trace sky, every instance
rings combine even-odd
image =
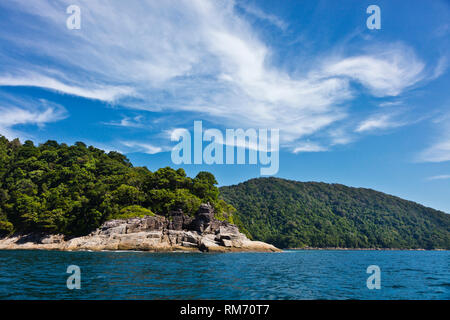
[[[450,2],[446,0],[421,1],[379,0],[208,1],[204,0],[104,1],[9,0],[0,2],[0,134],[10,139],[31,140],[38,144],[50,140],[72,144],[78,141],[109,151],[125,153],[135,166],[147,166],[151,171],[167,166],[184,168],[190,177],[203,170],[212,171],[221,186],[235,184],[261,176],[261,164],[174,164],[171,154],[177,142],[171,139],[173,133],[182,128],[192,132],[195,121],[202,121],[204,129],[216,129],[225,134],[227,129],[279,129],[279,169],[275,176],[300,181],[319,181],[374,189],[410,200],[450,213]],[[369,29],[366,22],[371,15],[366,10],[371,4],[380,7],[381,29]],[[80,28],[69,28],[68,24],[74,12],[66,9],[72,5],[80,7]]]

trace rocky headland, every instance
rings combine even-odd
[[[16,234],[0,239],[0,249],[34,249],[70,251],[85,250],[99,251],[108,250],[131,250],[161,252],[181,251],[222,252],[237,252],[241,251],[256,252],[277,252],[281,251],[272,245],[258,241],[252,241],[239,231],[235,225],[215,219],[213,208],[208,204],[203,204],[194,217],[187,216],[181,210],[171,212],[168,217],[158,215],[135,218],[106,221],[102,226],[86,236],[68,239],[63,235],[52,235],[39,233],[23,234]]]

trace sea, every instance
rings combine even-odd
[[[33,300],[64,299],[220,299],[270,300],[339,299],[395,299],[433,299],[448,300],[450,296],[450,251],[340,250],[287,250],[280,253],[190,253],[185,252],[163,253],[137,252],[67,252],[31,250],[0,251],[0,300],[19,299]]]

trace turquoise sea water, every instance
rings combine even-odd
[[[308,251],[286,251],[282,253],[235,253],[223,254],[120,252],[67,252],[45,251],[0,251],[0,299],[446,299],[450,299],[450,251],[338,251],[312,250]],[[368,290],[366,281],[369,276],[366,272],[368,265],[378,265],[381,270],[381,289]],[[81,270],[81,289],[69,290],[65,283],[69,276],[66,272],[69,265],[78,265]]]

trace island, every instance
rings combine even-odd
[[[70,145],[50,140],[37,146],[31,141],[8,140],[0,135],[0,249],[106,250],[186,251],[209,252],[253,251],[277,252],[281,248],[417,249],[450,250],[450,215],[419,204],[373,190],[319,182],[303,182],[274,178],[256,178],[236,185],[219,187],[215,177],[211,172],[201,171],[191,179],[182,168],[164,167],[151,172],[147,167],[136,167],[123,155],[117,152],[106,152],[80,142]]]

